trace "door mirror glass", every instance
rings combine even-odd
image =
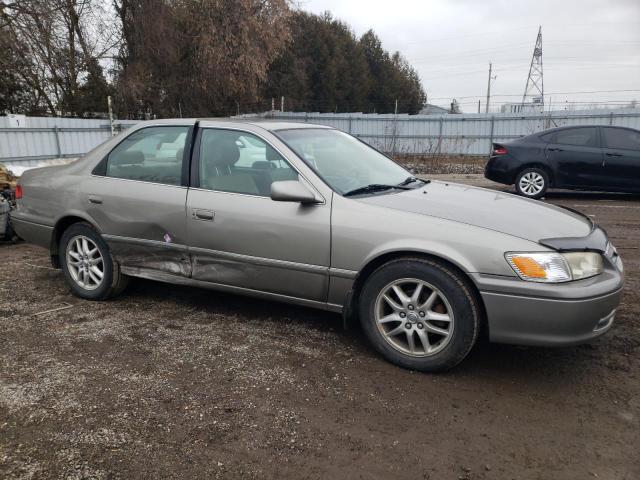
[[[311,191],[300,182],[295,180],[293,181],[283,181],[273,182],[271,185],[271,199],[275,201],[290,202],[297,202],[305,204],[315,203],[319,203],[319,201]]]

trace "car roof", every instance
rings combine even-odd
[[[207,122],[208,125],[215,124],[222,126],[228,126],[231,124],[238,125],[240,124],[256,126],[270,131],[274,131],[290,129],[308,129],[310,128],[333,129],[333,127],[318,124],[314,124],[303,122],[298,122],[284,121],[272,119],[252,118],[204,118],[178,118],[158,119],[136,122],[137,126],[154,125],[180,125],[191,124],[197,122]]]
[[[570,129],[585,128],[590,128],[603,127],[620,129],[633,130],[638,131],[633,128],[624,126],[608,125],[602,125],[587,124],[583,125],[570,125],[558,127],[553,128],[544,130],[530,135],[531,136],[537,136],[544,135],[549,133],[561,131]]]

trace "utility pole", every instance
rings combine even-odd
[[[271,102],[271,110],[272,112],[275,111],[275,98],[272,97]]]
[[[478,100],[478,113],[481,113],[481,102],[482,101]]]
[[[492,79],[495,79],[495,77],[492,78],[492,63],[489,63],[489,73],[488,77],[487,94],[486,100],[485,113],[489,112],[490,99],[490,95],[491,83]]]
[[[113,114],[112,107],[112,101],[111,96],[108,96],[107,99],[108,106],[108,110],[110,125],[111,135],[113,136],[115,135],[114,124]]]
[[[395,106],[394,113],[396,116],[398,112],[398,100],[396,98],[395,102]]]
[[[284,112],[284,108],[285,98],[283,95],[281,98],[281,112]]]

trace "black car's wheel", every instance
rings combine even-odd
[[[547,173],[543,170],[539,168],[528,168],[522,171],[517,175],[515,186],[518,193],[519,194],[528,198],[538,199],[544,196],[549,186],[549,178]]]
[[[476,341],[479,327],[479,307],[466,282],[456,272],[439,262],[418,258],[393,260],[378,268],[367,280],[360,295],[359,306],[359,317],[366,335],[376,350],[392,363],[406,368],[431,372],[446,370],[456,365],[466,357]]]
[[[59,257],[65,279],[75,295],[85,299],[94,300],[103,300],[118,294],[123,290],[129,278],[120,273],[118,265],[113,261],[107,245],[97,231],[89,223],[76,223],[63,232],[59,248]]]

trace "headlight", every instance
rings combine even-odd
[[[587,278],[603,272],[603,262],[600,254],[593,252],[570,252],[562,254],[553,252],[537,252],[533,253],[506,253],[505,258],[521,279],[529,281],[552,283],[563,282]]]

